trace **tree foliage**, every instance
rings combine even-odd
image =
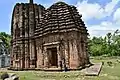
[[[0,38],[3,42],[5,46],[5,48],[9,51],[10,50],[10,46],[11,36],[8,34],[4,32],[0,32]]]
[[[120,56],[120,31],[118,30],[116,30],[113,34],[111,33],[107,33],[105,37],[93,37],[91,40],[89,37],[88,42],[88,50],[90,54],[90,55],[95,56],[105,55],[112,56]]]

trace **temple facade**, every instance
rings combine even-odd
[[[29,1],[31,2],[27,3],[17,3],[14,8],[12,16],[11,29],[12,38],[11,45],[11,69],[46,69],[55,68],[59,69],[66,66],[69,69],[77,69],[90,63],[87,48],[87,34],[88,36],[87,30],[84,23],[81,18],[82,16],[83,15],[79,15],[75,6],[69,5],[63,2],[58,2],[49,7],[50,8],[45,9],[42,5],[34,4],[32,0]]]

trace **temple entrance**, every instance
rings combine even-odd
[[[57,61],[58,63],[57,53],[57,48],[55,47],[53,48],[48,48],[47,50],[48,54],[48,58],[50,67],[57,67],[58,65]]]

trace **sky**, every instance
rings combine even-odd
[[[76,6],[78,10],[79,14],[82,14],[82,18],[85,23],[88,30],[88,34],[89,33],[91,37],[96,36],[104,36],[109,32],[113,32],[118,29],[120,29],[120,0],[34,0],[34,3],[40,4],[46,7],[47,8],[51,6],[52,4],[57,2],[60,1],[66,2],[67,4]],[[20,2],[27,3],[30,1],[28,0],[1,0],[0,3],[0,32],[5,32],[9,34],[10,34],[11,28],[11,19],[13,8],[16,3],[22,3]]]

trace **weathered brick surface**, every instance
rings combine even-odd
[[[11,32],[12,36],[11,47],[12,47],[11,52],[11,67],[14,68],[28,69],[31,68],[35,69],[36,68],[47,68],[56,67],[60,68],[60,63],[58,62],[62,62],[62,67],[66,67],[65,66],[72,69],[75,69],[79,67],[89,63],[89,59],[87,49],[87,30],[84,23],[81,18],[82,16],[78,14],[76,7],[72,6],[69,5],[63,2],[59,2],[54,4],[50,7],[47,9],[45,9],[42,5],[38,5],[33,3],[33,0],[30,0],[30,3],[17,3],[14,8],[13,13],[11,27]],[[57,65],[56,63],[57,60]]]

